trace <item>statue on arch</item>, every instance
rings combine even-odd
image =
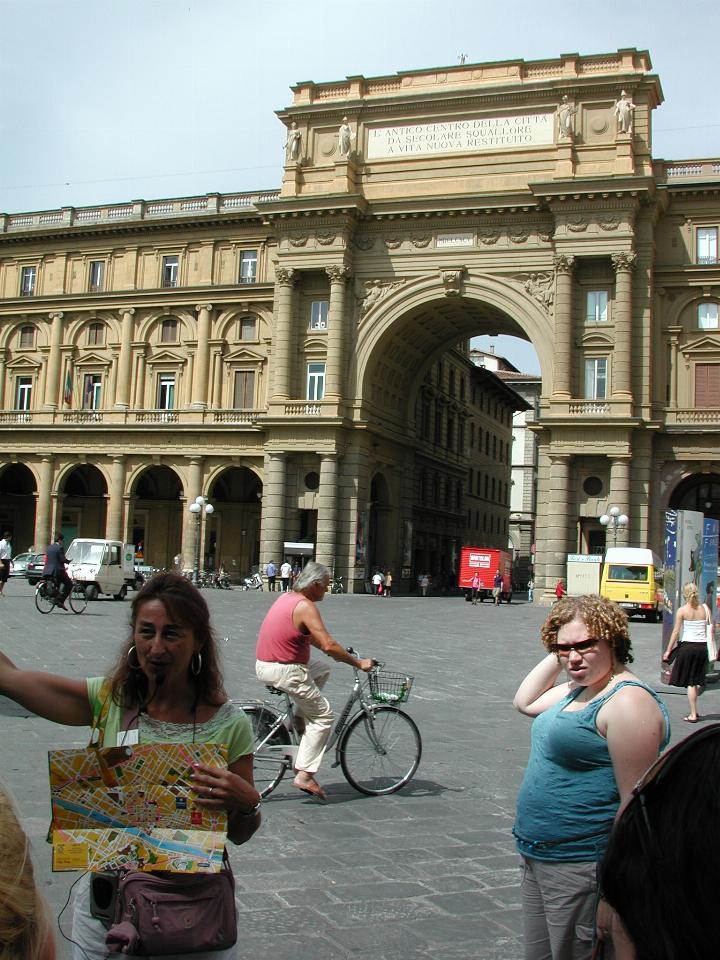
[[[636,108],[636,106],[628,95],[625,90],[622,90],[620,97],[615,103],[613,108],[617,123],[617,129],[618,133],[632,134],[634,112]]]
[[[288,136],[286,144],[286,159],[290,162],[299,162],[302,143],[302,135],[301,131],[297,129],[297,123],[293,120],[288,131]]]
[[[559,139],[572,139],[574,135],[574,119],[577,112],[577,107],[574,103],[570,101],[568,96],[564,95],[556,110],[556,114],[558,121],[558,129]]]
[[[340,156],[346,158],[350,156],[352,140],[356,137],[348,121],[348,118],[345,116],[339,129],[338,134],[338,151]]]

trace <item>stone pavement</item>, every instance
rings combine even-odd
[[[327,757],[319,776],[330,797],[326,805],[305,797],[285,782],[263,806],[263,827],[246,846],[231,849],[239,906],[240,960],[253,960],[269,949],[275,960],[343,960],[369,954],[377,960],[404,958],[456,960],[520,960],[522,954],[517,861],[511,835],[515,798],[528,753],[530,721],[511,710],[510,701],[520,680],[541,654],[537,631],[547,610],[520,602],[495,608],[488,603],[473,607],[459,598],[332,596],[320,608],[337,640],[416,676],[408,707],[423,736],[423,758],[415,780],[402,792],[382,799],[356,794]],[[100,675],[112,662],[127,628],[130,602],[96,601],[80,617],[58,611],[43,617],[33,608],[32,587],[13,579],[0,603],[1,647],[18,665],[79,676]],[[75,874],[51,874],[45,837],[48,821],[47,748],[86,745],[87,729],[61,727],[32,716],[0,697],[2,777],[15,794],[32,840],[37,872],[56,915],[62,907]],[[206,591],[223,650],[227,687],[232,698],[262,698],[265,690],[254,678],[254,644],[259,624],[273,597],[268,593],[245,592]],[[632,627],[637,673],[652,684],[656,679],[661,627],[637,622]],[[684,693],[663,688],[677,737],[690,732],[679,720],[687,708]],[[350,683],[351,670],[336,663],[326,692],[339,706]],[[720,713],[719,692],[711,688],[702,700],[706,716]],[[69,958],[67,943],[59,944],[59,957]],[[71,929],[68,909],[62,927]]]

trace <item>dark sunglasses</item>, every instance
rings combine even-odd
[[[597,647],[599,641],[594,638],[586,638],[588,639],[572,644],[560,644],[554,643],[549,645],[548,650],[562,659],[568,657],[572,651],[582,655],[593,650]]]

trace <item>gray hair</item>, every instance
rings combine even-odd
[[[323,564],[312,561],[306,564],[297,578],[293,587],[294,592],[301,592],[306,589],[317,583],[329,582],[331,578],[331,574],[329,568]]]

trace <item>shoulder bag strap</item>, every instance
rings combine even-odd
[[[112,683],[106,678],[103,682],[99,691],[99,698],[101,702],[100,709],[94,717],[90,735],[89,747],[101,748],[104,744],[104,739],[105,727],[110,707],[110,702],[112,694]]]

